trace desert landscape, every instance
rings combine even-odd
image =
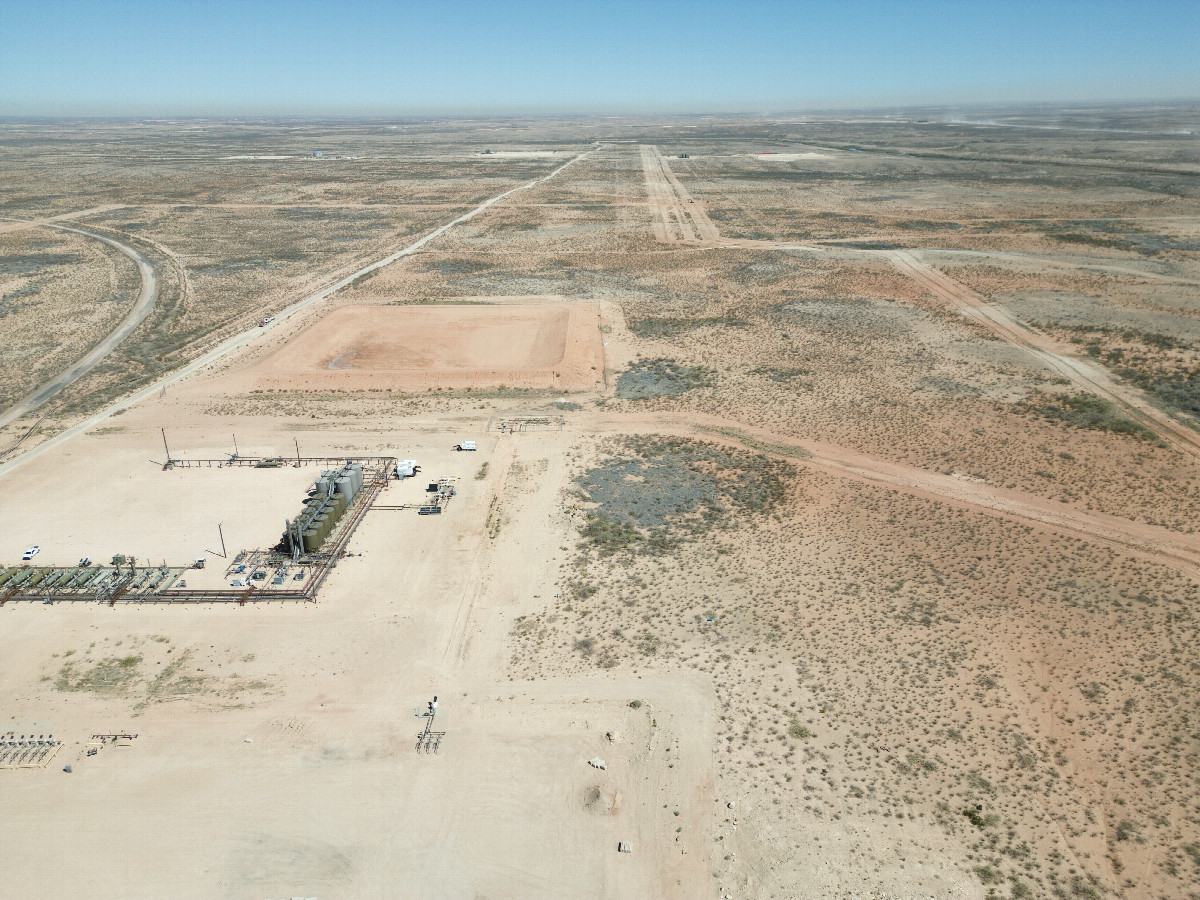
[[[0,897],[288,897],[1023,898],[1200,899],[1200,108],[1167,104],[878,114],[294,121],[0,122],[0,510],[0,792],[7,814]],[[350,500],[332,485],[356,460],[368,475]]]

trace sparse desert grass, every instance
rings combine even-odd
[[[48,675],[42,679],[52,681],[55,690],[64,693],[92,693],[130,701],[132,715],[138,715],[154,704],[188,700],[215,707],[230,707],[250,702],[270,691],[271,685],[265,678],[244,677],[236,671],[254,663],[254,655],[218,653],[215,647],[178,646],[166,635],[130,636],[113,645],[93,643],[85,648],[65,650],[53,678]],[[224,663],[232,666],[231,671],[223,671]]]
[[[514,629],[514,673],[549,663],[568,672],[593,668],[653,674],[685,669],[710,674],[722,705],[719,764],[725,794],[759,798],[763,828],[787,828],[790,822],[933,825],[968,849],[964,864],[985,884],[1009,884],[1014,896],[1086,896],[1114,885],[1108,860],[1132,862],[1140,839],[1163,847],[1173,841],[1197,787],[1189,781],[1188,715],[1176,701],[1197,676],[1180,666],[1200,641],[1190,606],[1200,599],[1200,585],[1167,570],[932,503],[804,474],[782,508],[737,519],[738,528],[709,532],[702,542],[674,543],[657,554],[635,554],[614,570],[586,537],[590,517],[579,518],[584,543],[563,569],[562,599]],[[854,851],[882,863],[887,851],[864,839]],[[1081,804],[1092,785],[1107,785],[1107,800]],[[1034,649],[1049,664],[1032,668],[1023,661]],[[775,886],[786,891],[792,876],[779,872]],[[1150,881],[1171,877],[1165,860]],[[1091,648],[1085,656],[1068,651],[1082,642]],[[613,458],[601,447],[593,467]]]
[[[1018,405],[1018,410],[1031,415],[1077,427],[1128,435],[1143,440],[1154,440],[1157,436],[1147,427],[1124,416],[1111,402],[1091,394],[1078,394],[1055,396],[1038,393]]]
[[[129,654],[121,657],[112,657],[97,661],[86,668],[82,668],[70,660],[64,663],[59,670],[55,685],[58,690],[66,692],[89,692],[105,694],[125,693],[139,675],[138,668],[142,661],[142,656]]]
[[[632,333],[642,338],[670,338],[695,329],[717,326],[722,327],[743,327],[747,325],[746,321],[733,316],[685,318],[672,318],[650,316],[628,320],[627,326]]]
[[[644,679],[648,698],[659,677],[681,675],[716,692],[713,799],[720,799],[705,867],[732,896],[910,895],[1191,900],[1200,871],[1195,716],[1198,584],[1172,570],[935,501],[842,480],[760,455],[804,458],[794,442],[817,442],[1192,534],[1200,521],[1200,473],[1192,459],[1131,433],[1110,408],[1064,393],[1055,372],[956,313],[870,248],[910,247],[995,303],[1004,303],[1184,416],[1194,407],[1197,184],[1195,141],[1155,129],[1196,130],[1194,112],[1064,110],[1056,132],[907,120],[715,123],[686,129],[541,121],[512,123],[512,133],[576,149],[604,137],[654,141],[726,238],[799,239],[821,251],[763,245],[677,247],[654,241],[637,145],[609,144],[553,181],[496,205],[413,256],[356,283],[338,303],[426,304],[496,295],[552,294],[604,303],[617,384],[569,400],[580,441],[568,454],[530,449],[533,435],[503,437],[515,458],[463,487],[481,494],[480,629],[511,626],[509,675]],[[337,123],[323,131],[381,156],[364,164],[79,162],[77,148],[132,141],[114,125],[95,124],[86,142],[58,146],[65,125],[48,124],[0,147],[0,204],[41,216],[107,200],[139,204],[96,219],[105,226],[174,251],[189,279],[129,354],[88,390],[119,392],[344,267],[549,169],[554,162],[478,160],[450,143],[493,140],[492,124],[421,122],[388,131]],[[275,689],[311,707],[314,683],[275,684],[275,662],[152,638],[122,646],[79,647],[43,667],[47,697],[142,709],[167,700],[190,711],[254,703]],[[539,403],[551,415],[560,392],[245,392],[245,387],[177,405],[207,419],[248,417],[259,431],[304,431],[382,450]],[[504,566],[548,535],[561,554],[557,581],[504,591]],[[212,127],[187,141],[198,154],[286,140],[267,125]],[[648,774],[678,762],[669,741],[657,744],[656,700],[629,699],[650,730],[638,751]],[[622,436],[652,432],[661,414],[674,430],[699,422],[750,449]],[[796,153],[801,140],[819,155],[785,162],[753,158],[759,149]],[[468,666],[494,654],[497,643],[481,639],[463,652]],[[1096,123],[1144,132],[1145,140],[1095,130]],[[589,781],[583,804],[604,805],[605,792]],[[947,882],[916,886],[935,864]],[[286,142],[316,139],[294,124]],[[22,163],[31,152],[47,163],[38,172]]]
[[[0,235],[0,372],[0,408],[4,408],[74,362],[123,319],[134,303],[140,285],[135,265],[123,255],[92,238],[45,229],[31,229]]]

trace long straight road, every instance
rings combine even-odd
[[[1150,404],[1139,390],[1120,384],[1103,366],[1060,353],[1054,342],[1021,323],[1002,305],[989,303],[978,293],[924,262],[917,251],[882,251],[894,266],[934,295],[946,301],[961,314],[990,328],[996,335],[1031,354],[1080,388],[1112,402],[1133,419],[1153,430],[1160,438],[1193,457],[1200,458],[1200,434]]]
[[[272,323],[233,336],[202,356],[162,379],[122,399],[39,445],[0,465],[0,477],[7,475],[19,467],[104,421],[114,415],[129,408],[202,369],[234,353],[263,334],[277,328],[312,305],[323,300],[352,283],[357,279],[418,251],[431,241],[458,225],[467,222],[493,205],[518,192],[531,189],[552,179],[571,165],[585,158],[593,151],[589,150],[579,154],[548,174],[510,189],[485,201],[475,208],[430,232],[413,243],[344,277],[323,289],[296,302],[279,313]],[[91,235],[117,246],[116,242],[98,235]],[[56,225],[51,226],[73,231],[77,229]],[[153,273],[146,264],[152,279]]]
[[[126,244],[113,238],[79,228],[44,221],[33,224],[90,237],[111,246],[131,259],[137,266],[141,282],[139,294],[131,310],[118,326],[96,345],[83,357],[66,370],[56,375],[0,414],[0,429],[39,407],[52,397],[90,371],[106,357],[140,325],[154,308],[159,292],[158,280],[152,266],[138,251]]]

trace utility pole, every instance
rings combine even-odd
[[[240,457],[236,439],[236,434],[233,434],[233,440],[235,449],[234,454],[234,458],[236,459]]]
[[[167,458],[167,463],[171,463],[171,457],[169,449],[165,435],[165,428],[161,428],[164,444],[164,448],[166,452]]]
[[[298,438],[294,438],[295,445],[296,449],[297,461],[297,467],[300,467],[301,463],[300,453],[298,445]]]
[[[223,536],[223,532],[221,522],[218,525],[219,534],[222,548],[222,558],[227,558],[227,553]]]

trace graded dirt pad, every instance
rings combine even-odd
[[[397,432],[403,452],[421,460],[428,475],[465,475],[444,517],[381,509],[368,515],[317,604],[222,607],[6,605],[0,692],[19,701],[6,705],[6,731],[52,733],[66,742],[53,767],[0,772],[13,814],[4,847],[5,897],[73,897],[115,883],[120,897],[696,897],[705,896],[708,835],[715,807],[712,766],[715,719],[712,688],[696,678],[558,677],[521,681],[507,677],[507,631],[554,590],[554,549],[568,538],[559,503],[569,432],[481,440],[478,454],[453,454],[448,433],[430,421],[434,433]],[[135,461],[156,435],[146,418],[174,418],[179,446],[208,453],[201,430],[183,424],[190,399],[182,392],[130,412],[126,431],[91,436],[34,463],[34,473],[62,471],[65,512],[86,515],[86,505],[65,499],[92,491],[86,458],[108,459],[126,487],[211,509],[214,514],[252,517],[237,496],[292,498],[311,470],[159,470]],[[164,508],[127,519],[119,546],[183,554],[193,547],[167,547],[161,534],[186,528],[188,513]],[[440,694],[437,727],[447,733],[437,754],[415,752],[422,707]],[[379,449],[378,429],[321,432],[326,446]],[[241,446],[269,452],[277,422],[239,432]],[[92,733],[136,733],[138,739],[86,755]],[[387,503],[409,502],[424,487],[420,478],[388,487]],[[52,866],[46,849],[69,832],[73,850]],[[45,553],[77,552],[85,543],[64,536]],[[496,497],[504,511],[500,531],[487,529]],[[492,464],[486,479],[470,477],[482,460]],[[618,840],[633,843],[633,855],[617,854]],[[114,669],[123,677],[103,682],[97,675]]]
[[[383,307],[379,306],[345,306],[326,315],[254,369],[259,389],[395,390],[476,389],[502,386],[540,389],[591,390],[603,384],[603,348],[600,340],[598,304],[552,300],[538,303]]]

